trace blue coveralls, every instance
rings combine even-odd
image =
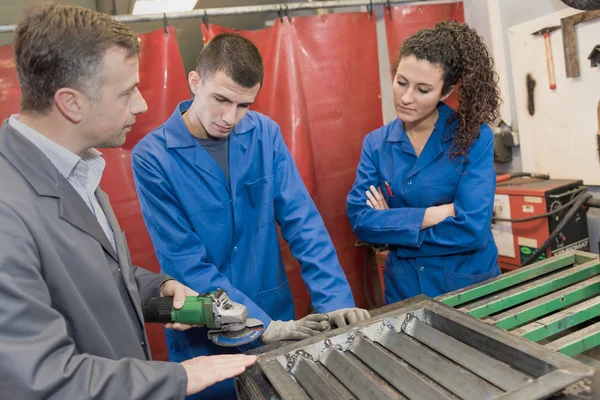
[[[276,221],[284,238],[289,243],[293,256],[301,263],[301,274],[311,296],[311,301],[317,312],[329,312],[340,308],[355,307],[352,293],[324,224],[300,176],[276,123],[262,114],[251,111],[232,129],[229,146],[230,185],[216,162],[190,134],[180,114],[190,107],[191,101],[181,102],[167,122],[145,136],[134,148],[132,154],[134,176],[144,218],[163,271],[200,293],[223,288],[233,301],[245,304],[250,317],[260,319],[267,327],[272,319],[289,320],[294,319],[294,305],[279,246]],[[197,356],[240,351],[214,345],[206,337],[206,328],[193,328],[185,332],[166,330],[170,360],[181,361]],[[199,393],[192,398],[221,399],[235,398],[232,379]],[[258,339],[253,345],[260,346]]]
[[[418,158],[399,118],[365,136],[355,182],[347,198],[347,213],[356,235],[363,241],[375,244],[390,244],[384,272],[385,294],[386,304],[422,294],[433,297],[488,279],[500,273],[497,261],[498,254],[491,230],[491,224],[496,178],[493,161],[493,133],[487,125],[482,125],[480,136],[473,144],[466,164],[449,160],[449,151],[452,137],[448,133],[447,121],[454,111],[441,102],[438,106],[439,116],[434,129],[421,154]],[[456,217],[450,217],[430,228],[420,229],[426,208],[454,202]],[[373,210],[366,203],[366,193],[371,185],[381,188],[390,210]],[[393,196],[388,195],[385,185],[386,180],[391,187]]]

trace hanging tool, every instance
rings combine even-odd
[[[528,73],[526,77],[527,97],[528,111],[531,116],[533,116],[535,112],[534,91],[536,84],[536,82],[534,78]]]
[[[600,64],[600,43],[599,45],[595,45],[588,57],[589,60],[592,68],[595,67]]]
[[[576,77],[580,76],[579,64],[577,56],[577,42],[575,29],[575,25],[584,22],[600,17],[600,10],[595,11],[588,11],[580,13],[561,19],[561,27],[565,60],[566,74],[567,77]]]
[[[143,302],[142,307],[145,322],[154,323],[179,323],[193,325],[205,325],[208,329],[208,338],[217,345],[227,347],[234,347],[249,343],[259,338],[264,330],[264,324],[259,320],[248,317],[247,309],[244,305],[231,301],[225,291],[218,289],[217,291],[196,296],[187,296],[183,306],[179,309],[173,308],[173,297],[155,297]]]
[[[600,162],[600,100],[598,101],[597,112],[597,121],[598,125],[597,132],[597,148],[598,158]]]
[[[544,37],[545,46],[546,52],[546,58],[550,89],[554,90],[556,87],[554,64],[551,44],[550,37],[550,33],[555,30],[561,27],[558,26],[554,26],[543,28],[531,34],[533,35],[539,35]]]
[[[571,7],[582,10],[593,10],[600,9],[600,0],[563,0],[561,1]]]

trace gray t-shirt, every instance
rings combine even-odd
[[[221,168],[223,172],[228,183],[229,183],[228,153],[229,134],[226,138],[195,138],[203,147],[213,158]]]

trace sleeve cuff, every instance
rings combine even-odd
[[[413,208],[408,215],[408,235],[409,235],[407,244],[408,246],[417,248],[421,246],[426,230],[421,230],[426,208]]]

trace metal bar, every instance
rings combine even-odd
[[[322,364],[320,362],[318,363],[314,363],[315,367],[323,374],[331,379],[334,384],[344,393],[351,398],[355,400],[356,398],[336,377],[332,375],[328,369]]]
[[[587,280],[553,293],[520,306],[489,318],[484,321],[487,323],[493,324],[500,328],[507,330],[526,323],[560,309],[571,305],[596,295],[600,292],[600,276]]]
[[[590,261],[593,259],[598,259],[599,255],[594,253],[586,252],[578,250],[575,250],[575,263],[578,264],[582,264],[586,262]]]
[[[405,334],[399,334],[387,329],[387,332],[380,336],[377,341],[395,354],[453,393],[462,398],[469,399],[482,399],[493,398],[503,392],[460,366],[451,362],[432,351],[425,346]]]
[[[559,352],[570,357],[572,357],[587,350],[597,346],[600,344],[600,321],[583,329],[563,337],[545,345],[546,348],[555,351]]]
[[[377,5],[388,4],[387,0],[337,0],[333,1],[322,1],[295,3],[229,7],[225,7],[205,9],[199,9],[183,12],[160,13],[141,15],[123,15],[113,16],[114,19],[123,23],[133,23],[142,22],[163,21],[166,15],[167,20],[189,19],[196,18],[221,16],[242,15],[260,13],[284,11],[289,12],[301,10],[312,10],[322,8],[339,8],[369,5]],[[16,25],[5,25],[0,27],[0,33],[5,33],[14,32]],[[396,0],[389,2],[393,4],[412,2],[415,0]],[[435,0],[421,0],[422,3],[430,2]]]
[[[359,336],[356,345],[350,350],[366,364],[385,379],[398,390],[411,399],[436,400],[451,399],[455,397],[437,384],[426,379],[413,368],[381,347]]]
[[[498,397],[497,400],[518,400],[539,399],[547,397],[560,392],[571,384],[585,378],[588,374],[578,369],[575,368],[571,369],[564,369],[554,371],[537,379],[528,385],[517,388]]]
[[[258,363],[273,386],[280,396],[284,399],[288,399],[310,400],[306,393],[283,367],[278,361],[274,359],[266,361],[259,359]]]
[[[271,400],[278,399],[279,397],[273,386],[269,382],[261,368],[256,364],[255,364],[247,368],[244,373],[233,380],[237,391],[239,400]]]
[[[460,341],[437,330],[419,321],[415,318],[409,318],[403,327],[403,331],[412,337],[474,373],[490,382],[503,390],[507,391],[519,386],[526,384],[532,381],[530,377],[504,363],[497,360],[475,349]]]
[[[447,316],[437,311],[428,311],[426,317],[426,324],[458,340],[468,343],[472,347],[497,359],[535,378],[551,372],[553,363],[548,359],[547,354],[556,355],[550,351],[546,352],[546,359],[540,359],[539,350],[544,350],[542,346],[534,350],[530,348],[526,349],[523,341],[530,347],[531,343],[507,332],[486,324],[481,324],[478,328],[474,328],[471,323],[473,318],[465,314],[461,314],[464,318],[456,316]],[[489,327],[489,331],[483,330]]]
[[[336,379],[325,369],[319,369],[315,363],[302,357],[300,357],[292,370],[293,375],[310,397],[314,399],[353,399],[354,397],[348,390],[338,383]]]
[[[456,291],[438,297],[435,299],[449,306],[455,307],[513,286],[533,279],[553,271],[561,269],[576,263],[576,255],[572,252],[568,252],[558,256],[554,257],[550,260],[546,260],[535,263],[527,267],[515,270],[481,284],[479,284],[475,287],[470,287]],[[594,258],[590,257],[589,261]]]
[[[529,341],[505,331],[483,323],[463,313],[455,313],[453,309],[438,303],[433,303],[424,310],[424,316],[420,318],[429,325],[465,343],[478,350],[483,352],[520,370],[533,377],[539,377],[556,369],[581,368],[581,363],[563,355],[534,344]],[[586,372],[591,376],[594,371],[592,367]]]
[[[513,334],[518,335],[535,342],[553,335],[600,315],[600,297],[596,297],[589,300],[542,319],[533,322],[510,332]]]
[[[323,353],[320,362],[335,376],[360,400],[367,400],[402,399],[399,395],[386,390],[381,384],[380,380],[375,377],[370,371],[347,357],[337,349],[331,347]]]
[[[493,314],[535,298],[542,296],[554,291],[587,279],[600,273],[600,264],[599,260],[594,260],[587,263],[544,277],[533,282],[525,287],[517,287],[507,291],[464,307],[461,311],[465,312],[472,316],[479,318]]]
[[[370,369],[366,364],[353,353],[349,351],[346,351],[342,354],[357,365],[359,365],[372,376],[376,380],[383,391],[387,392],[392,394],[392,399],[403,400],[410,400],[399,391],[398,391],[384,379],[375,372]],[[452,400],[457,400],[456,398]]]

